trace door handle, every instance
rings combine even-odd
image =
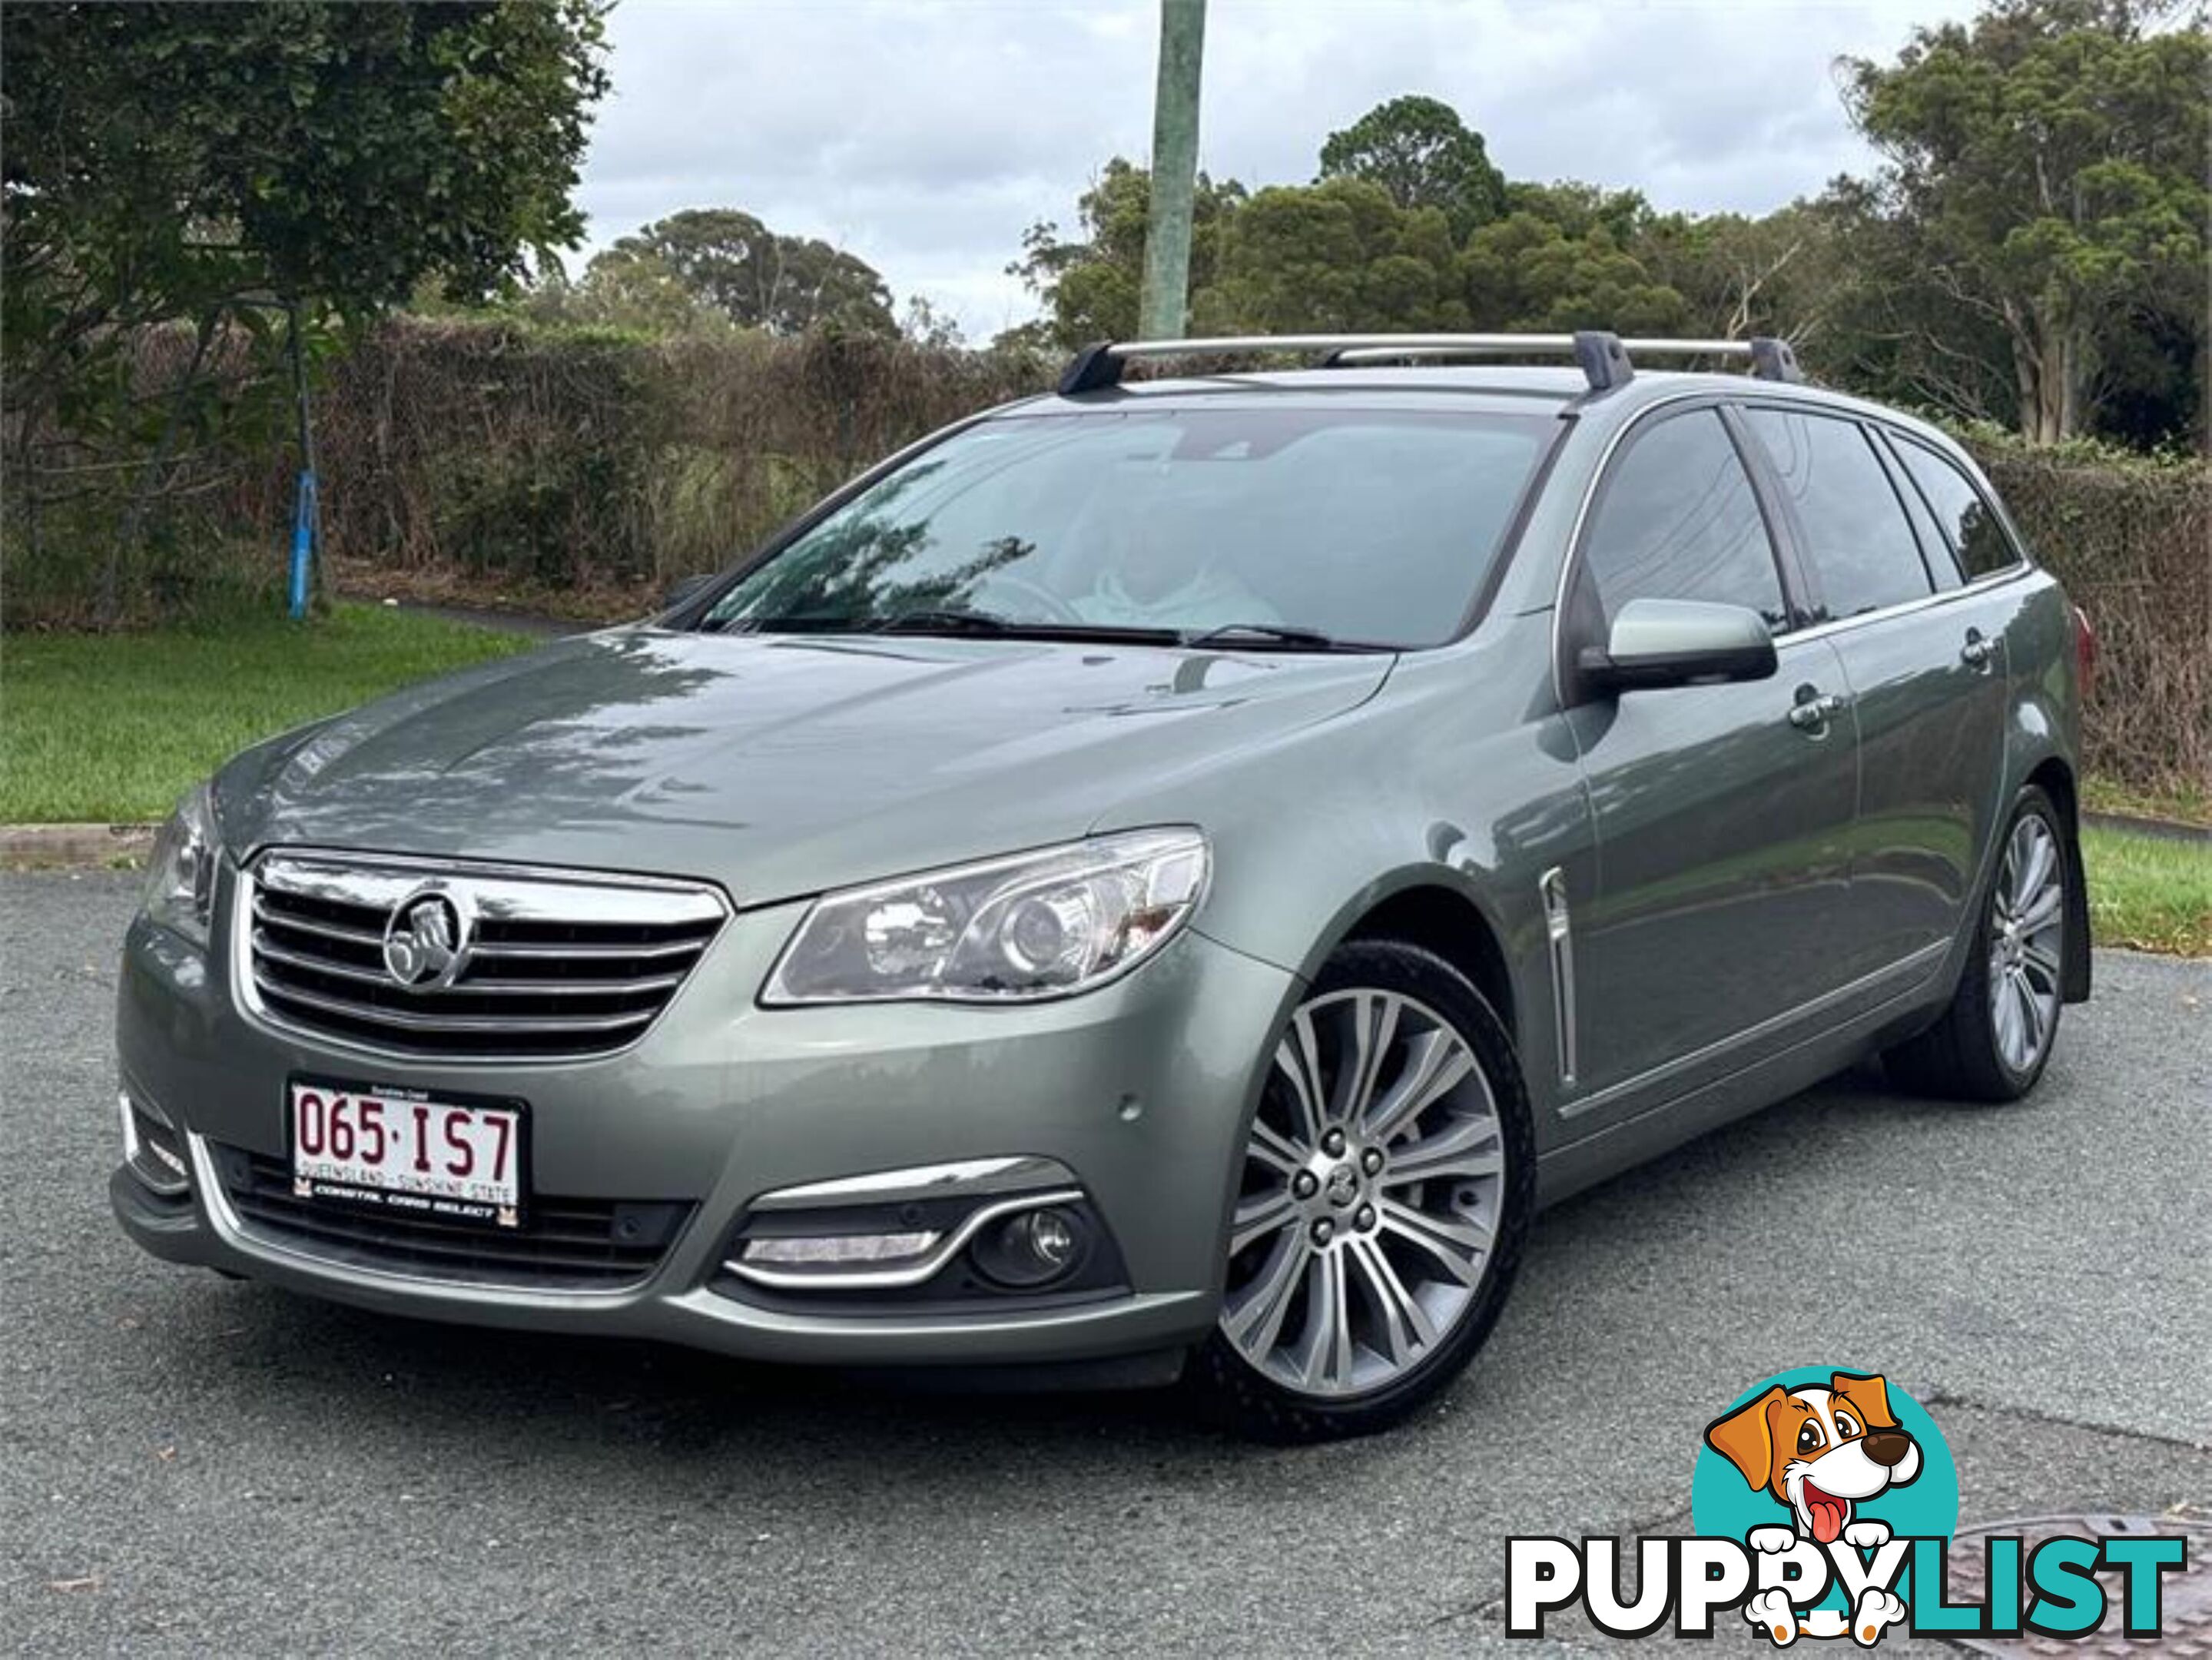
[[[1790,725],[1802,731],[1818,732],[1823,729],[1830,720],[1845,708],[1847,701],[1838,694],[1816,694],[1796,702],[1786,715]]]
[[[1978,629],[1969,629],[1960,653],[1961,660],[1978,671],[1986,672],[1996,655],[1997,642],[1982,635]]]

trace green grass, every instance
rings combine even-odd
[[[299,625],[277,618],[209,629],[126,635],[15,635],[0,643],[0,823],[133,822],[163,818],[181,793],[235,751],[261,739],[447,670],[529,648],[532,641],[389,608],[340,604],[326,617]]]
[[[2092,913],[2093,935],[2100,946],[2122,946],[2179,955],[2212,956],[2212,844],[2168,840],[2091,827],[2083,830],[2082,845]]]
[[[2129,817],[2160,818],[2212,829],[2212,795],[2205,787],[2179,783],[2154,792],[2134,789],[2093,774],[2085,781],[2081,793],[2083,807],[2090,811]]]

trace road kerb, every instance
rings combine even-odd
[[[15,868],[107,868],[121,863],[143,861],[159,827],[153,824],[80,824],[0,825],[0,866]]]

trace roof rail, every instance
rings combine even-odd
[[[1607,391],[1633,378],[1632,356],[1711,356],[1747,359],[1759,378],[1784,381],[1802,380],[1793,351],[1785,339],[1758,336],[1747,340],[1643,338],[1624,339],[1610,331],[1590,330],[1568,334],[1324,334],[1249,336],[1096,343],[1081,350],[1067,364],[1057,387],[1063,396],[1099,390],[1119,384],[1127,363],[1139,358],[1281,352],[1321,352],[1328,366],[1386,362],[1410,357],[1573,356],[1595,393]]]

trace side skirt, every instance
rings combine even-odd
[[[1542,1155],[1538,1170],[1538,1204],[1547,1207],[1734,1120],[1778,1103],[1895,1041],[1924,1019],[1944,997],[1932,997],[1924,983],[1826,1031],[1820,1031],[1754,1063]],[[1948,996],[1948,978],[1933,982]]]

